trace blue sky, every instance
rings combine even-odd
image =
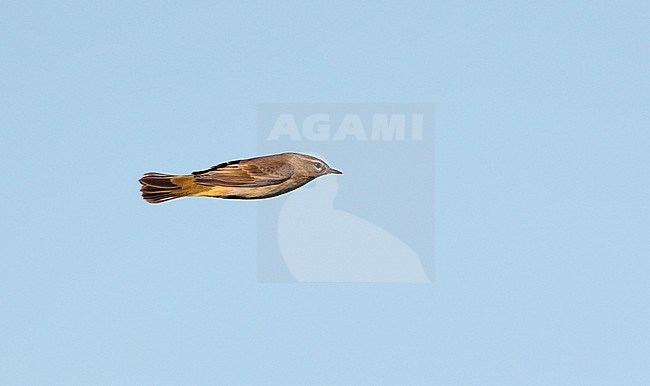
[[[526,4],[519,2],[399,2],[374,4],[339,2],[306,5],[299,2],[260,3],[4,2],[0,5],[0,176],[4,184],[0,206],[0,384],[647,384],[650,359],[649,305],[650,155],[648,4],[644,2],[587,2]],[[267,284],[256,282],[256,207],[250,203],[195,199],[150,207],[139,198],[137,179],[147,170],[183,173],[256,153],[256,104],[275,103],[434,103],[436,111],[435,222],[435,279],[433,285]]]

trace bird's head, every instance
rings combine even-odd
[[[294,170],[300,174],[314,178],[329,174],[342,174],[342,172],[336,169],[330,167],[327,163],[320,159],[312,156],[294,153],[292,159],[292,163]]]

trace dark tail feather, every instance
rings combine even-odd
[[[154,204],[164,202],[187,195],[183,191],[181,187],[172,182],[172,178],[179,176],[159,173],[146,173],[139,181],[142,185],[140,190],[142,193],[142,197],[148,202]]]

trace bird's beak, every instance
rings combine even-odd
[[[330,174],[343,174],[342,172],[336,169],[330,168],[328,172]]]

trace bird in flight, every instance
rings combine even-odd
[[[278,154],[225,162],[201,171],[196,171],[189,175],[175,175],[152,172],[147,173],[139,180],[143,199],[150,203],[155,204],[182,197],[194,196],[230,199],[260,199],[274,197],[292,191],[321,176],[328,174],[343,174],[338,170],[332,168],[323,161],[315,157],[297,153],[283,153]]]

